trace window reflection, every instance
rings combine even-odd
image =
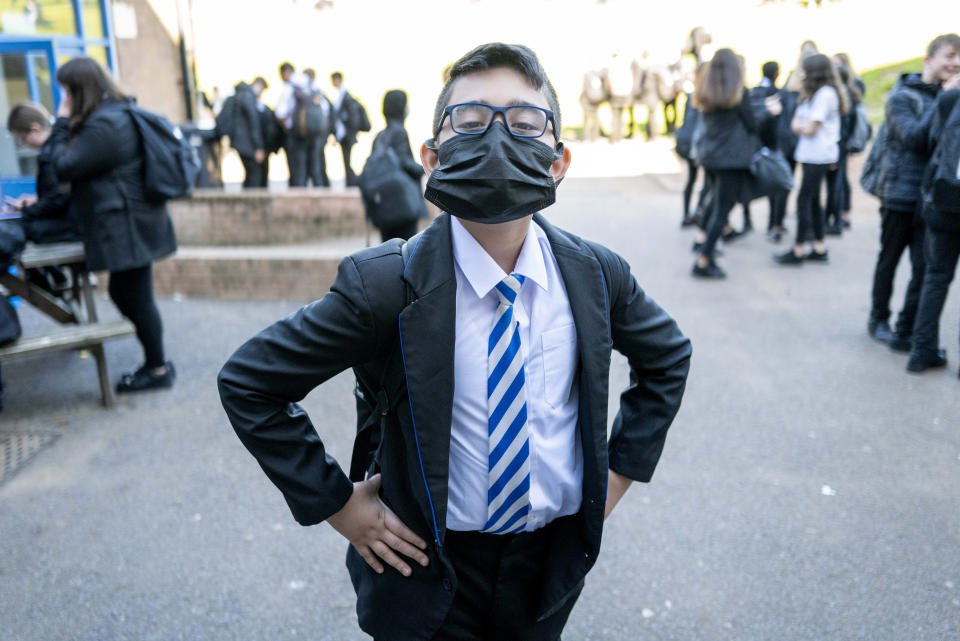
[[[29,35],[36,34],[76,34],[76,23],[73,5],[71,0],[0,0],[0,32],[7,34]],[[103,35],[101,20],[100,37]]]

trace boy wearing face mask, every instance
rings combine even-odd
[[[599,551],[603,523],[633,480],[649,482],[683,393],[692,348],[673,320],[643,292],[620,256],[550,225],[539,212],[551,204],[572,157],[559,141],[560,115],[555,92],[534,53],[526,47],[495,43],[477,47],[454,64],[435,109],[434,137],[421,147],[421,159],[429,178],[425,196],[445,212],[404,246],[397,239],[345,258],[329,294],[258,334],[233,355],[218,376],[221,398],[235,431],[285,497],[296,519],[305,526],[326,520],[351,543],[346,562],[357,594],[359,627],[379,641],[417,639],[557,640]],[[351,366],[382,419],[370,478],[351,480],[324,449],[308,417],[294,404],[326,379]],[[607,442],[607,381],[613,348],[626,355],[632,372]],[[398,372],[402,383],[394,394],[390,372]]]

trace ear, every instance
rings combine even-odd
[[[553,178],[555,183],[559,182],[565,175],[569,167],[571,160],[571,154],[570,149],[558,142],[561,148],[559,151],[561,153],[561,157],[556,159],[552,164],[550,168],[550,172]]]
[[[428,147],[427,142],[421,145],[420,153],[421,159],[425,174],[430,175],[436,168],[439,162],[436,149]]]

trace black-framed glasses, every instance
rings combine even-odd
[[[520,138],[537,138],[545,134],[548,123],[553,125],[555,138],[557,135],[554,114],[551,110],[531,105],[515,105],[504,107],[497,107],[482,103],[469,102],[446,106],[444,116],[440,123],[442,129],[444,119],[449,118],[452,130],[459,135],[482,135],[488,130],[496,114],[501,114],[509,132],[512,136]]]

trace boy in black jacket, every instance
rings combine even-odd
[[[452,640],[557,641],[599,552],[603,523],[633,481],[649,482],[682,397],[692,349],[674,321],[641,290],[624,259],[605,248],[553,227],[538,212],[551,204],[572,157],[560,141],[561,124],[556,94],[534,53],[526,47],[494,43],[476,48],[454,64],[436,106],[432,139],[421,147],[421,160],[430,177],[425,196],[446,212],[403,246],[396,240],[345,257],[329,294],[268,328],[239,348],[222,369],[218,380],[222,402],[237,434],[284,496],[296,519],[304,526],[326,521],[350,542],[346,563],[356,592],[359,627],[379,641],[448,641]],[[349,367],[376,397],[380,427],[370,478],[347,474],[325,450],[308,416],[296,405],[310,390]],[[626,355],[632,372],[608,440],[607,383],[612,348]]]

